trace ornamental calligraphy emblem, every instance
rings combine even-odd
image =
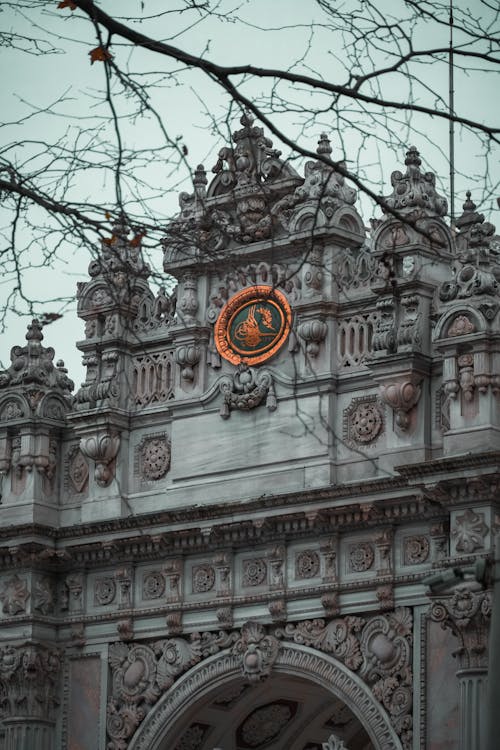
[[[288,301],[283,293],[269,286],[259,285],[244,289],[232,297],[223,308],[215,324],[214,337],[217,348],[222,357],[234,364],[244,363],[248,365],[258,364],[268,359],[276,353],[284,343],[289,333],[291,325],[291,310]]]

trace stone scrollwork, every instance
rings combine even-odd
[[[148,644],[119,642],[111,645],[108,658],[112,671],[112,694],[107,705],[107,732],[110,740],[107,746],[108,750],[126,750],[131,736],[164,691],[169,688],[177,677],[209,654],[231,645],[236,637],[222,632],[216,635],[195,633],[189,641],[178,636]]]
[[[461,669],[480,668],[485,668],[487,664],[487,652],[488,632],[492,605],[490,592],[474,592],[467,588],[459,587],[452,596],[433,601],[431,605],[430,616],[433,621],[441,624],[442,628],[451,630],[459,642],[460,646],[454,653],[458,660]]]
[[[219,413],[223,419],[228,419],[232,410],[250,411],[264,401],[269,411],[275,411],[277,404],[272,375],[268,370],[260,370],[256,371],[244,364],[237,365],[235,374],[231,377],[226,375],[220,380],[219,389],[223,396],[223,402]]]
[[[287,624],[283,629],[276,632],[279,637],[316,648],[332,655],[341,661],[350,669],[355,671],[359,668],[363,661],[358,635],[364,624],[363,618],[350,616],[345,618],[331,621],[327,623],[322,619],[300,622],[296,624]]]
[[[240,636],[232,648],[232,653],[241,660],[241,666],[243,677],[251,683],[255,683],[269,676],[279,649],[279,641],[275,636],[266,634],[265,628],[259,623],[249,621],[243,625]]]
[[[120,445],[120,435],[114,432],[101,432],[90,436],[82,438],[80,442],[80,449],[85,456],[95,462],[95,480],[98,485],[102,487],[109,486],[114,477],[114,461],[118,453]]]
[[[405,750],[412,749],[412,615],[409,608],[401,607],[389,613],[367,619],[350,616],[333,620],[327,623],[323,620],[307,621],[288,625],[282,630],[275,631],[278,637],[316,648],[332,655],[353,671],[358,673],[370,687],[375,696],[385,707]]]
[[[372,695],[384,705],[395,733],[399,735],[404,750],[412,748],[412,655],[411,651],[412,621],[411,610],[401,607],[389,613],[368,618],[351,616],[326,621],[321,619],[268,627],[254,621],[247,621],[239,631],[193,633],[190,638],[179,636],[152,643],[116,643],[110,647],[109,660],[112,671],[112,691],[107,710],[108,750],[127,750],[132,735],[160,697],[192,666],[219,653],[240,671],[247,684],[256,684],[269,676],[275,664],[280,662],[292,643],[299,647],[308,647],[332,656],[342,667],[355,673],[370,687]],[[307,659],[312,670],[319,655],[308,652]],[[327,749],[343,747],[328,742]],[[213,672],[209,669],[205,679],[209,679]]]

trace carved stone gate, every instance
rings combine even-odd
[[[409,609],[401,608],[392,613],[369,618],[349,617],[330,621],[314,620],[267,629],[255,622],[247,622],[240,631],[194,634],[188,639],[175,637],[149,644],[117,644],[111,649],[110,660],[113,670],[113,694],[108,707],[109,750],[164,750],[180,747],[213,748],[215,742],[228,750],[240,745],[228,714],[221,719],[226,722],[223,736],[202,720],[204,707],[213,701],[228,706],[247,691],[243,700],[248,709],[243,725],[265,718],[268,724],[275,722],[277,728],[268,730],[264,744],[277,740],[281,730],[289,729],[295,716],[308,714],[305,706],[287,696],[269,701],[266,710],[253,700],[261,685],[281,680],[283,686],[287,680],[301,681],[306,685],[331,697],[330,715],[343,706],[345,725],[352,719],[365,739],[357,747],[371,747],[375,750],[400,750],[411,747],[412,703],[411,672],[411,615]],[[180,741],[195,734],[198,740],[194,744]],[[314,747],[312,742],[303,746]]]

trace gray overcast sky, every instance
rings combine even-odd
[[[97,44],[91,26],[77,11],[57,10],[56,3],[17,2],[0,4],[0,27],[38,37],[59,50],[57,54],[33,56],[17,49],[1,49],[0,72],[3,82],[3,123],[17,123],[2,128],[0,148],[17,141],[16,157],[20,163],[37,150],[26,142],[72,138],[81,125],[89,132],[103,128],[102,137],[112,137],[101,118],[109,113],[99,96],[104,84],[102,63],[89,64],[88,51]],[[339,38],[324,26],[325,17],[314,0],[252,0],[238,4],[224,1],[211,4],[221,15],[198,23],[195,13],[167,13],[162,18],[131,25],[188,50],[225,64],[234,63],[286,68],[308,53],[298,67],[335,82],[344,83],[346,53]],[[201,162],[211,169],[218,151],[228,140],[228,134],[215,134],[209,116],[224,117],[228,101],[201,72],[185,71],[164,83],[154,102],[170,137],[186,146],[191,167]],[[76,318],[74,294],[77,280],[85,280],[89,256],[85,250],[62,246],[55,268],[26,271],[26,291],[41,300],[62,296],[73,298],[66,302],[47,304],[49,312],[65,311],[62,319],[45,328],[45,344],[56,348],[56,358],[64,358],[77,387],[84,375],[74,341],[83,338],[83,323]],[[359,159],[362,175],[368,175],[378,192],[390,193],[390,170],[403,168],[404,149],[397,156],[384,146],[385,134],[379,129],[379,144],[369,140],[363,146],[359,133],[348,131],[349,112],[340,128],[328,111],[308,124],[303,114],[284,111],[276,120],[305,146],[314,149],[321,130],[330,130],[334,158],[345,154],[352,168]],[[413,116],[401,133],[401,139],[421,150],[425,166],[437,172],[441,192],[448,192],[448,130],[446,122]],[[187,170],[154,158],[141,167],[141,177],[153,186],[152,206],[159,216],[167,217],[177,210],[177,192],[190,189]],[[468,75],[457,74],[456,111],[494,124],[498,114],[493,77],[470,70]],[[463,196],[472,178],[485,173],[485,162],[474,139],[463,139],[457,129],[457,194]],[[179,67],[149,52],[113,46],[113,52],[122,66],[141,71],[150,78]],[[112,202],[112,180],[96,167],[68,185],[68,195],[93,201],[102,195]],[[184,2],[155,2],[132,0],[111,0],[100,4],[108,12],[145,17],[184,6]],[[124,120],[122,128],[128,143],[139,149],[160,139],[158,128],[150,118]],[[23,343],[29,317],[7,316],[5,332],[0,333],[0,361],[7,367],[10,347]],[[418,92],[420,102],[432,102],[436,94],[447,96],[446,65],[435,64],[419,69],[429,90]],[[449,37],[446,26],[427,23],[417,35],[417,44],[445,46]],[[404,14],[403,1],[378,3],[382,14]],[[388,94],[396,99],[402,82],[395,77],[387,79]],[[360,201],[365,224],[372,214],[371,203],[364,198]],[[296,88],[291,94],[306,108],[310,95]],[[493,194],[481,208],[495,222]],[[3,278],[0,283],[0,298],[5,299],[13,279]],[[2,244],[9,243],[5,215],[1,212]],[[257,99],[265,87],[255,83],[247,89]],[[161,251],[155,250],[151,262],[161,272]],[[490,170],[498,171],[498,156],[490,155]],[[58,101],[53,113],[33,114]],[[123,101],[121,114],[125,114],[129,105]],[[343,8],[358,4],[347,0]],[[19,124],[18,119],[33,115]],[[238,14],[244,23],[234,20]]]

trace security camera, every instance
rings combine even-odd
[[[428,576],[422,579],[422,583],[430,588],[431,593],[442,593],[461,583],[465,582],[469,583],[475,582],[479,584],[484,588],[491,583],[491,565],[484,559],[478,559],[474,565],[462,568],[456,567],[448,569],[440,573]]]
[[[440,593],[462,582],[464,578],[464,571],[460,568],[459,567],[448,569],[440,573],[428,576],[422,579],[422,583],[430,588],[432,593]]]

